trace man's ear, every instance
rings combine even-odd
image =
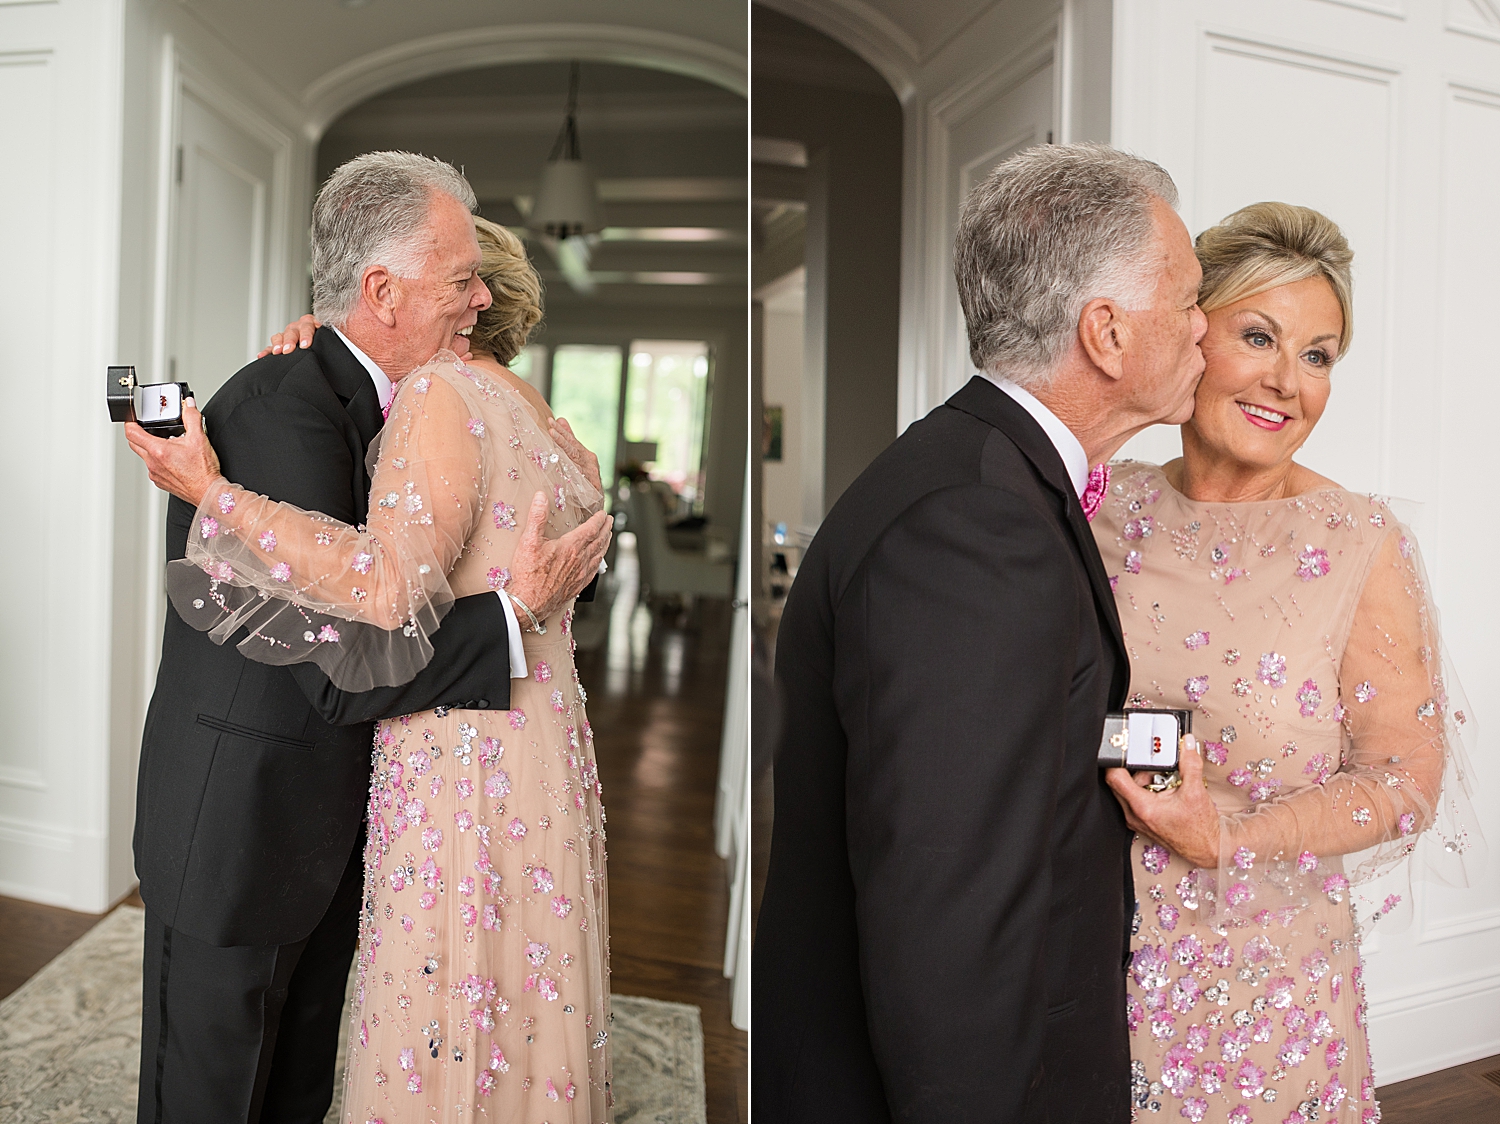
[[[376,265],[368,268],[361,279],[361,298],[373,314],[388,328],[394,328],[396,323],[395,307],[398,299],[397,279],[383,266]]]
[[[1092,363],[1111,378],[1117,380],[1123,377],[1125,351],[1129,341],[1129,326],[1124,318],[1122,309],[1110,298],[1096,298],[1085,305],[1080,315],[1078,326],[1078,335],[1080,342]]]

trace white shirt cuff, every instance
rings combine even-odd
[[[503,591],[497,590],[497,595],[501,602],[507,623],[510,666],[510,678],[515,679],[526,679],[530,673],[524,649],[521,631],[512,601]]]

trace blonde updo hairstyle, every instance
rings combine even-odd
[[[542,319],[542,284],[537,272],[528,259],[523,241],[505,227],[476,215],[474,222],[482,257],[479,274],[492,294],[493,302],[489,308],[480,312],[470,339],[473,350],[491,353],[501,365],[509,364],[526,344],[532,331]]]
[[[1338,225],[1311,208],[1276,202],[1259,202],[1243,208],[1198,235],[1195,246],[1203,272],[1198,304],[1205,314],[1276,287],[1320,276],[1328,282],[1340,306],[1343,320],[1339,343],[1339,357],[1347,353],[1353,333],[1351,265],[1353,254]]]

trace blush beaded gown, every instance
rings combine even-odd
[[[1235,1124],[1376,1123],[1380,1118],[1367,1042],[1360,942],[1369,925],[1403,908],[1408,893],[1376,891],[1369,880],[1406,862],[1419,838],[1434,874],[1461,884],[1476,841],[1467,813],[1465,767],[1457,733],[1469,721],[1452,683],[1445,687],[1435,613],[1412,535],[1379,500],[1331,487],[1282,501],[1201,504],[1177,493],[1155,465],[1118,464],[1093,530],[1113,586],[1132,665],[1131,705],[1192,709],[1209,790],[1222,818],[1218,869],[1197,869],[1162,846],[1137,838],[1131,854],[1139,909],[1128,986],[1134,1118]]]
[[[379,723],[372,755],[364,892],[343,1114],[349,1124],[491,1120],[499,1124],[604,1124],[612,1119],[604,817],[592,735],[574,665],[570,609],[549,621],[545,635],[524,633],[528,678],[512,680],[511,710],[434,710]],[[444,353],[399,383],[388,422],[374,449],[369,528],[353,527],[226,485],[212,489],[197,512],[187,558],[169,567],[169,592],[185,620],[222,638],[247,627],[240,650],[267,663],[314,659],[347,690],[403,681],[431,657],[429,636],[454,598],[504,588],[533,494],[549,497],[548,537],[556,537],[584,521],[601,500],[516,393]]]

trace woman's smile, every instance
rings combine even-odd
[[[1260,428],[1272,431],[1279,431],[1284,428],[1289,419],[1289,415],[1264,407],[1237,401],[1236,403],[1245,415],[1247,421]]]

